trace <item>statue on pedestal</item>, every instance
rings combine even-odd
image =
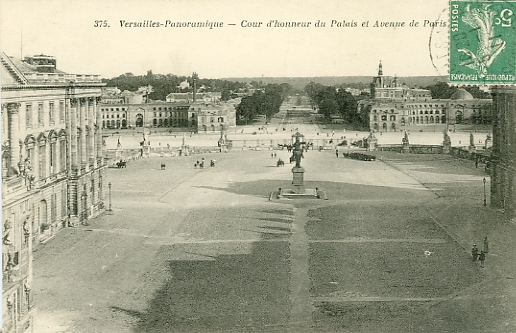
[[[404,145],[408,145],[409,143],[409,139],[407,131],[405,131],[404,136],[402,140],[402,144]]]
[[[448,131],[445,129],[443,132],[444,139],[444,143],[449,145],[450,143],[451,145],[451,140],[449,134],[448,136]]]
[[[293,152],[292,157],[296,162],[296,163],[295,167],[300,168],[301,166],[301,159],[304,158],[303,151],[303,149],[302,144],[304,143],[299,141],[299,137],[296,136],[296,140],[294,144],[293,145]]]

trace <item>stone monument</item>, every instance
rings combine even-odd
[[[305,137],[301,133],[297,132],[292,136],[293,140],[291,161],[295,161],[295,166],[291,169],[293,176],[292,185],[293,189],[284,189],[280,188],[276,191],[271,192],[270,199],[293,198],[308,198],[327,199],[325,191],[317,189],[305,189],[304,178],[305,169],[301,165],[301,161],[304,157],[305,145],[306,143],[301,140]]]
[[[487,134],[484,145],[484,149],[488,149],[488,144],[491,144],[491,141],[492,139],[490,134]]]
[[[402,152],[404,153],[408,153],[410,152],[410,148],[409,141],[408,133],[406,130],[404,133],[404,136],[402,140]]]
[[[469,146],[468,148],[470,153],[474,153],[476,150],[476,146],[475,146],[473,133],[470,133],[470,141]]]
[[[377,144],[378,140],[375,136],[372,130],[367,138],[367,150],[370,151],[375,151],[376,149]]]
[[[228,152],[227,135],[226,133],[225,135],[223,130],[221,130],[221,135],[218,141],[219,152],[222,152],[226,153]]]
[[[304,142],[299,141],[303,136],[298,131],[295,135],[295,141],[293,144],[293,151],[291,159],[295,160],[296,165],[292,168],[293,178],[292,184],[294,188],[294,192],[298,194],[305,193],[304,180],[304,175],[305,169],[301,165],[301,159],[304,158],[303,152],[304,148]]]
[[[187,156],[189,155],[189,151],[188,147],[185,142],[185,133],[183,132],[181,148],[179,152],[179,155],[182,156]]]
[[[442,153],[445,154],[449,154],[451,149],[451,140],[448,134],[448,132],[446,128],[443,132],[444,139],[443,144]]]

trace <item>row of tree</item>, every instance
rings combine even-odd
[[[107,87],[117,87],[122,91],[128,90],[131,91],[136,91],[143,86],[152,86],[154,91],[149,94],[149,99],[156,100],[165,100],[168,93],[193,92],[193,78],[196,77],[196,84],[198,92],[204,91],[209,92],[222,92],[223,100],[227,100],[235,96],[231,94],[238,92],[248,92],[248,88],[259,88],[259,82],[247,83],[216,79],[205,79],[199,78],[195,75],[189,76],[179,76],[171,74],[161,75],[163,74],[154,74],[149,70],[146,75],[137,76],[130,73],[126,73],[110,79],[103,79]],[[189,86],[181,88],[181,83],[187,81]],[[251,84],[255,83],[256,87]]]
[[[449,99],[456,91],[460,89],[459,87],[455,86],[451,86],[444,82],[437,82],[436,84],[425,87],[420,87],[424,89],[430,90],[433,99]],[[491,94],[487,92],[481,90],[476,86],[469,86],[465,87],[462,87],[466,90],[476,99],[487,99],[491,98]]]
[[[241,103],[236,108],[237,124],[246,124],[258,116],[265,116],[267,124],[273,115],[279,112],[279,109],[284,99],[294,91],[289,84],[283,83],[281,84],[269,84],[261,89],[257,90],[251,95],[242,98]]]
[[[305,92],[310,98],[313,108],[317,108],[319,113],[329,120],[334,116],[339,116],[346,122],[352,124],[356,124],[360,126],[368,124],[368,119],[357,112],[357,104],[360,99],[367,98],[369,95],[354,96],[349,92],[347,92],[343,86],[324,86],[318,83],[311,82],[304,88]]]

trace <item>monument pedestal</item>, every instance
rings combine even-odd
[[[451,149],[451,143],[449,142],[443,142],[443,146],[442,151],[443,154],[449,154]]]
[[[179,155],[182,156],[188,156],[189,154],[188,150],[188,146],[182,145],[180,151]]]
[[[124,153],[123,149],[117,148],[115,151],[115,158],[116,160],[120,160],[124,158]]]
[[[147,158],[151,157],[150,156],[150,145],[143,145],[142,148],[142,157]]]
[[[409,143],[403,143],[402,148],[402,152],[405,153],[409,153],[410,151],[410,147]]]
[[[304,194],[306,191],[304,184],[304,175],[305,169],[301,167],[293,167],[292,169],[293,177],[292,186],[293,184],[293,189],[294,193],[299,194]]]

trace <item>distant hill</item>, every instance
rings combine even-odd
[[[349,84],[352,83],[361,83],[367,86],[372,82],[373,78],[372,76],[323,76],[321,77],[244,77],[240,78],[236,77],[232,78],[220,78],[223,80],[243,82],[262,81],[265,84],[276,84],[287,83],[296,89],[303,89],[311,81],[327,86],[339,85],[345,83]],[[414,76],[412,77],[398,77],[398,82],[403,83],[410,87],[416,87],[433,85],[438,82],[445,82],[447,81],[445,76]]]

